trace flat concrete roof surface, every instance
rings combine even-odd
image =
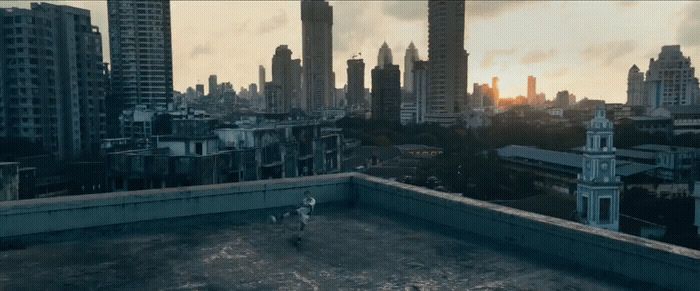
[[[521,250],[494,245],[488,241],[410,218],[382,214],[376,211],[359,208],[344,208],[319,205],[303,235],[301,243],[297,244],[292,219],[280,224],[266,223],[266,217],[275,211],[205,216],[158,221],[43,235],[19,242],[4,241],[0,247],[0,289],[11,290],[72,289],[190,289],[331,290],[348,288],[421,290],[428,289],[478,290],[482,289],[519,290],[613,290],[640,287],[612,278],[598,278],[575,268],[536,259]]]

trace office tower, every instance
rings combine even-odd
[[[91,24],[91,16],[88,10],[65,6],[32,3],[30,9],[0,9],[0,63],[0,130],[0,138],[23,139],[37,143],[60,159],[69,160],[98,153],[101,139],[106,137],[105,88],[104,65],[102,55],[102,42],[100,30]]]
[[[377,62],[377,67],[382,68],[383,68],[387,65],[389,65],[393,64],[393,58],[392,51],[388,46],[388,45],[385,41],[380,48],[378,53]]]
[[[318,0],[301,0],[302,35],[303,72],[304,97],[306,100],[306,106],[305,110],[310,113],[319,113],[322,109],[332,106],[333,92],[335,86],[333,74],[332,36],[333,14],[333,9],[326,1]]]
[[[437,118],[430,118],[436,122],[445,125],[453,123],[457,116],[461,112],[466,94],[468,53],[464,50],[465,6],[464,1],[455,1],[442,0],[428,2],[429,43],[428,50],[429,61],[430,95],[428,102],[429,115]]]
[[[498,101],[500,98],[499,79],[498,77],[493,77],[492,80],[492,88],[491,86],[492,92],[492,98],[491,103],[493,106],[497,106],[498,102]]]
[[[248,87],[248,92],[249,96],[247,96],[248,99],[252,99],[254,97],[258,95],[258,85],[254,83],[250,83]]]
[[[536,90],[536,78],[533,76],[528,76],[527,95],[528,104],[531,105],[539,105]]]
[[[646,74],[645,88],[649,104],[653,108],[675,106],[694,105],[700,103],[700,89],[698,86],[698,80],[695,76],[695,68],[691,66],[690,57],[685,57],[681,51],[679,45],[674,45],[670,46],[663,46],[657,60],[650,59],[649,68]]]
[[[205,88],[203,84],[196,84],[195,89],[196,93],[198,98],[204,96],[205,90]]]
[[[210,75],[208,80],[209,90],[209,96],[214,97],[216,97],[219,93],[218,87],[217,76],[215,75]]]
[[[264,96],[266,81],[266,71],[264,67],[265,66],[260,65],[259,68],[259,79],[258,86],[259,92],[261,96]]]
[[[404,62],[403,85],[404,90],[408,93],[413,93],[413,71],[414,63],[420,60],[418,51],[415,46],[413,42],[411,42],[405,53]]]
[[[628,73],[627,103],[627,105],[643,106],[647,104],[646,102],[644,88],[644,73],[640,71],[636,65],[633,65],[630,69]]]
[[[596,227],[614,230],[619,228],[620,181],[616,174],[615,148],[613,141],[613,124],[605,117],[605,109],[602,105],[596,111],[595,116],[588,125],[587,130],[586,144],[583,151],[582,172],[579,176],[576,194],[577,198],[577,211],[579,218],[583,223]]]
[[[427,101],[429,97],[429,83],[428,70],[429,66],[428,61],[415,61],[413,67],[413,93],[416,99],[416,123],[421,124],[425,122],[427,111]]]
[[[382,121],[400,123],[400,118],[401,91],[400,89],[400,71],[398,65],[392,65],[387,64],[382,68],[378,66],[372,70],[372,119]]]
[[[302,78],[303,70],[301,62],[301,59],[293,59],[291,65],[291,80],[292,84],[291,99],[291,107],[296,109],[300,109],[304,108],[304,98],[302,98]]]
[[[363,59],[349,59],[347,62],[347,86],[346,101],[350,110],[366,107],[367,102],[364,97],[365,86],[365,64]]]
[[[170,6],[169,0],[107,0],[109,20],[110,50],[112,66],[112,83],[114,96],[121,102],[121,109],[128,109],[138,105],[144,105],[150,109],[164,110],[172,102],[173,84],[172,52],[171,31]]]
[[[292,52],[287,45],[280,45],[276,50],[272,60],[272,83],[274,83],[281,87],[281,101],[282,103],[277,106],[283,112],[288,112],[293,107],[298,108],[299,103],[300,77],[300,60],[292,60]]]
[[[570,104],[570,95],[568,91],[564,90],[565,91],[559,91],[556,95],[554,102],[555,106],[561,108],[568,108]]]
[[[287,113],[288,110],[285,111],[283,97],[283,91],[282,87],[276,83],[272,82],[269,82],[265,84],[266,89],[264,98],[265,106],[265,112],[270,113]]]

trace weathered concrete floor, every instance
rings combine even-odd
[[[436,227],[411,220],[391,218],[365,210],[334,208],[316,212],[300,245],[293,244],[294,233],[283,226],[264,223],[265,214],[225,215],[135,224],[119,228],[81,231],[48,236],[46,240],[15,249],[0,251],[0,290],[77,289],[263,289],[315,289],[330,290],[351,288],[372,289],[490,289],[513,290],[517,289],[562,290],[620,289],[625,287],[550,265],[532,261],[514,252],[486,246],[488,242],[477,239],[460,238],[445,231],[432,231]]]

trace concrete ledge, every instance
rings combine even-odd
[[[412,186],[368,176],[357,175],[352,179],[359,204],[417,217],[440,224],[457,228],[519,247],[529,249],[558,258],[598,271],[609,272],[633,279],[675,289],[685,289],[700,284],[700,252],[694,250],[615,232],[594,228],[568,221],[518,210],[507,207]]]
[[[74,229],[127,223],[159,219],[281,207],[299,204],[305,190],[311,190],[319,203],[349,201],[351,174],[334,175],[214,185],[113,193],[28,200],[0,203],[0,238]]]

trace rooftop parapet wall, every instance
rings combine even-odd
[[[356,202],[360,205],[405,214],[455,228],[554,257],[595,270],[617,274],[637,280],[675,289],[688,289],[700,284],[700,252],[623,234],[590,227],[576,223],[517,210],[502,206],[363,175],[344,174],[202,186],[28,200],[0,203],[0,239],[56,231],[198,215],[264,209],[296,205],[306,190],[310,190],[319,203],[340,202]]]
[[[353,183],[359,204],[404,214],[470,232],[508,244],[528,249],[601,272],[614,274],[640,281],[674,289],[692,289],[700,284],[700,252],[693,250],[620,233],[591,227],[572,222],[471,199],[372,177],[358,176]]]

